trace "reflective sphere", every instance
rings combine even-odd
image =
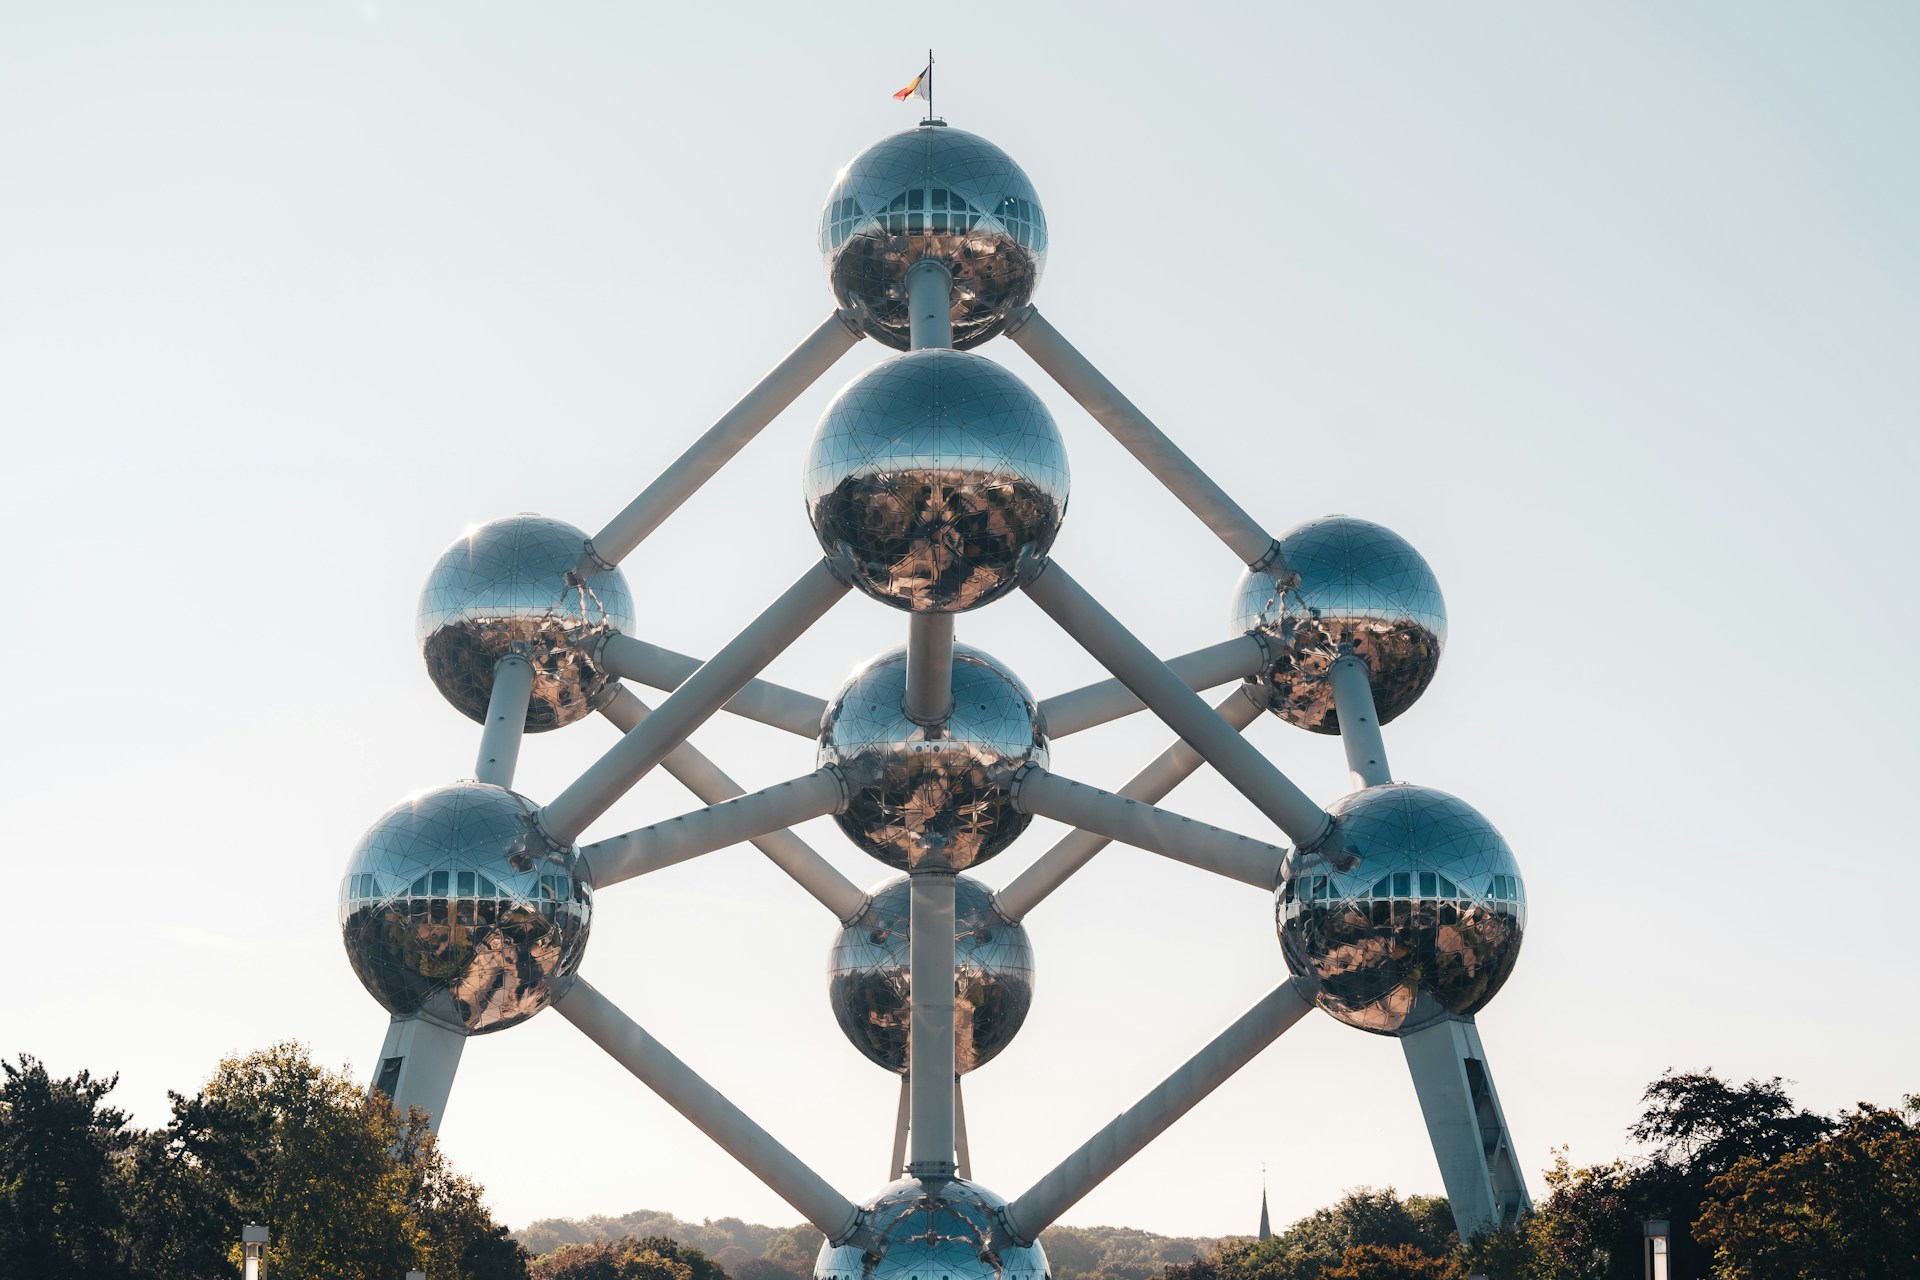
[[[367,831],[351,855],[339,894],[339,919],[351,965],[370,993],[393,1015],[419,1014],[432,1022],[469,1035],[494,1031],[523,1022],[568,989],[587,942],[592,911],[591,890],[579,873],[576,852],[555,853],[534,825],[532,802],[502,787],[465,780],[420,794],[392,808]]]
[[[905,1073],[909,1059],[911,998],[909,881],[901,876],[875,889],[866,913],[837,933],[830,954],[828,974],[829,997],[836,1020],[853,1045],[871,1061],[891,1071]],[[989,1061],[1011,1042],[1031,1007],[1035,979],[1034,960],[1026,929],[998,914],[987,888],[967,876],[956,877],[955,1066],[963,1074]]]
[[[1245,570],[1236,588],[1232,624],[1234,635],[1256,630],[1267,638],[1276,656],[1268,671],[1249,680],[1266,706],[1287,722],[1321,733],[1338,733],[1338,721],[1327,671],[1334,661],[1351,653],[1366,663],[1378,719],[1386,724],[1413,704],[1432,680],[1445,644],[1445,607],[1436,579],[1422,557],[1401,537],[1380,525],[1347,516],[1330,516],[1300,524],[1279,538],[1285,568],[1298,580],[1279,581],[1266,571]]]
[[[1064,444],[1046,406],[1019,378],[984,356],[931,348],[890,358],[850,382],[829,405],[812,439],[804,473],[804,497],[815,532],[829,557],[850,556],[855,586],[884,603],[916,612],[956,612],[983,605],[1015,588],[1017,560],[1027,549],[1043,555],[1052,544],[1067,507],[1069,480]]]
[[[956,643],[953,664],[954,708],[946,724],[932,729],[913,722],[902,709],[906,678],[905,647],[881,653],[859,669],[829,702],[816,763],[837,765],[846,779],[850,800],[836,819],[856,845],[895,869],[907,870],[926,862],[962,870],[993,856],[1009,845],[1031,820],[1013,806],[1009,794],[1012,777],[1029,760],[1045,766],[1049,756],[1035,701],[1022,683],[977,649]]]
[[[447,548],[428,575],[417,609],[417,634],[430,677],[447,700],[476,722],[485,722],[496,662],[507,653],[518,653],[534,665],[535,675],[526,720],[529,733],[552,729],[582,718],[612,696],[614,681],[591,662],[592,647],[609,631],[630,631],[635,620],[627,584],[617,569],[596,573],[584,586],[568,587],[565,576],[578,564],[587,535],[562,521],[526,514],[486,522]]]
[[[1394,1034],[1417,1029],[1449,1015],[1472,1015],[1487,1005],[1514,969],[1526,925],[1524,891],[1512,852],[1497,830],[1473,808],[1443,791],[1391,782],[1349,795],[1330,808],[1337,825],[1320,850],[1290,869],[1277,895],[1277,923],[1285,958],[1293,973],[1319,979],[1318,1005],[1341,1021],[1367,1031]]]
[[[1019,166],[998,147],[971,133],[941,125],[926,125],[885,138],[848,163],[831,189],[820,220],[819,243],[831,288],[840,305],[862,315],[867,332],[881,343],[902,350],[910,344],[904,280],[908,267],[925,258],[937,259],[952,273],[952,341],[956,348],[969,348],[1001,332],[1010,314],[1030,301],[1043,269],[1047,246],[1046,222],[1032,184]]]
[[[907,1177],[887,1185],[861,1205],[878,1244],[867,1254],[859,1246],[823,1244],[816,1261],[815,1280],[1049,1280],[1049,1265],[1041,1244],[1010,1248],[996,1255],[988,1249],[996,1214],[1007,1202],[969,1180]]]

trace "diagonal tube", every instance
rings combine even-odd
[[[538,821],[547,839],[561,848],[573,843],[588,825],[737,693],[760,670],[822,616],[848,589],[825,560],[816,563],[755,620],[664,701],[658,710],[616,744],[538,814]]]
[[[1343,746],[1354,787],[1365,788],[1390,782],[1391,775],[1365,662],[1356,657],[1346,656],[1335,661],[1328,672]]]
[[[619,563],[727,462],[861,339],[850,317],[838,312],[826,318],[624,509],[587,542],[575,572],[582,578]]]
[[[581,847],[587,880],[598,889],[838,811],[845,795],[838,771],[824,767],[814,773],[659,823]]]
[[[1024,591],[1046,612],[1300,847],[1311,850],[1332,827],[1332,819],[1189,688],[1054,561],[1027,559],[1022,562]]]
[[[755,837],[749,842],[845,924],[864,911],[868,896],[791,830],[778,830]],[[744,794],[742,787],[690,743],[684,743],[668,754],[661,766],[704,803],[714,805]],[[623,685],[600,712],[624,733],[632,730],[650,713],[646,704]]]
[[[554,1007],[627,1070],[719,1145],[836,1244],[845,1243],[857,1234],[859,1215],[855,1206],[583,979],[577,979]]]
[[[595,657],[595,663],[617,677],[634,680],[657,689],[672,692],[698,671],[702,664],[698,659],[616,632],[605,637]],[[753,678],[723,708],[740,716],[808,738],[818,738],[827,704],[822,699],[763,680]]]
[[[498,660],[474,773],[474,780],[510,788],[515,774],[535,672],[530,662],[519,654],[508,654]]]
[[[930,726],[944,723],[953,708],[954,615],[942,613],[917,613],[910,616],[905,689],[902,704],[903,713],[915,723]]]
[[[1006,1243],[1030,1244],[1065,1212],[1294,1025],[1313,1007],[1310,991],[1297,979],[1289,979],[1267,995],[1132,1107],[1118,1117],[1033,1186],[1005,1207],[1002,1214]]]
[[[1118,679],[1109,679],[1042,700],[1038,705],[1050,738],[1057,738],[1118,719],[1143,709],[1143,704]],[[1252,634],[1245,634],[1209,647],[1167,660],[1165,665],[1194,691],[1202,690],[1257,674],[1268,663],[1265,648]]]
[[[1110,843],[1109,837],[1079,828],[1066,834],[1005,887],[993,895],[994,905],[1005,918],[1016,923]],[[1156,804],[1204,763],[1201,757],[1178,738],[1162,754],[1128,781],[1117,794],[1127,799]],[[1237,731],[1243,731],[1259,714],[1259,708],[1237,688],[1214,708]]]
[[[1029,306],[1009,324],[1005,332],[1154,476],[1246,564],[1272,568],[1279,550],[1273,538],[1054,328],[1037,309]]]
[[[955,875],[950,869],[921,867],[910,872],[910,969],[909,1082],[911,1093],[910,1160],[907,1173],[921,1178],[954,1176],[955,982]]]
[[[1276,887],[1288,850],[1198,822],[1155,806],[1071,781],[1030,763],[1016,776],[1012,790],[1013,805],[1021,811],[1045,817],[1269,891]]]

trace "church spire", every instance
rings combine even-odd
[[[1257,1240],[1264,1241],[1271,1239],[1271,1232],[1267,1198],[1266,1169],[1263,1162],[1262,1171],[1262,1182],[1261,1205]]]

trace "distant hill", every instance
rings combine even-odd
[[[618,1217],[596,1216],[583,1219],[552,1218],[535,1221],[512,1235],[538,1258],[566,1244],[590,1244],[630,1237],[664,1236],[701,1250],[740,1280],[802,1280],[812,1274],[813,1261],[824,1238],[809,1225],[782,1227],[748,1223],[732,1217],[692,1223],[665,1212],[638,1210]],[[1168,1264],[1192,1261],[1214,1243],[1213,1238],[1164,1236],[1132,1228],[1059,1226],[1041,1236],[1055,1280],[1149,1280],[1162,1274]]]

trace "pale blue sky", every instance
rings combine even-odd
[[[401,794],[469,771],[477,729],[439,701],[410,646],[414,594],[436,552],[470,522],[530,509],[596,527],[828,310],[812,228],[835,168],[914,114],[888,98],[937,46],[941,114],[1012,152],[1046,201],[1055,247],[1038,300],[1054,321],[1274,530],[1334,510],[1382,521],[1423,549],[1448,595],[1452,642],[1432,692],[1387,733],[1397,774],[1468,798],[1509,836],[1529,883],[1532,925],[1517,976],[1479,1021],[1524,1166],[1613,1157],[1643,1085],[1668,1065],[1790,1077],[1823,1110],[1920,1088],[1906,911],[1920,896],[1913,818],[1915,451],[1920,13],[1907,4],[1001,5],[938,17],[852,6],[437,3],[0,4],[0,418],[9,439],[4,525],[23,569],[1,630],[16,690],[0,769],[15,833],[14,979],[0,990],[0,1049],[123,1074],[118,1100],[151,1124],[224,1053],[291,1036],[364,1073],[386,1021],[346,967],[333,923],[335,883],[357,834]],[[1042,987],[1021,1039],[968,1083],[976,1174],[1015,1194],[1271,985],[1284,969],[1262,894],[1116,848],[1031,917]],[[894,1086],[843,1043],[824,1004],[827,916],[749,850],[733,850],[604,894],[584,972],[851,1196],[883,1180]],[[1440,1190],[1396,1046],[1314,1017],[1068,1216],[1172,1232],[1250,1231],[1264,1160],[1281,1220],[1363,1182]],[[797,1217],[554,1016],[470,1045],[442,1136],[508,1220],[635,1208],[791,1222]],[[645,638],[698,655],[721,643],[815,555],[798,503],[800,450],[831,390],[881,353],[864,343],[628,563]],[[1066,433],[1076,489],[1057,555],[1163,654],[1220,639],[1237,565],[1009,343],[984,347],[1046,395]],[[960,624],[1044,696],[1098,674],[1030,605],[1013,599]],[[854,597],[771,672],[824,695],[858,659],[902,640],[899,615]],[[759,727],[717,722],[697,740],[750,787],[806,771],[807,745]],[[1061,771],[1114,786],[1163,745],[1165,730],[1131,721],[1056,746]],[[528,742],[519,783],[548,799],[614,738],[598,721]],[[1320,800],[1344,788],[1338,745],[1268,721],[1254,739]],[[1259,815],[1207,776],[1176,792],[1175,808],[1259,835]],[[694,807],[664,778],[650,779],[597,828],[617,831]],[[858,882],[881,876],[825,822],[805,833]],[[1053,838],[1040,824],[982,877],[1001,884]]]

